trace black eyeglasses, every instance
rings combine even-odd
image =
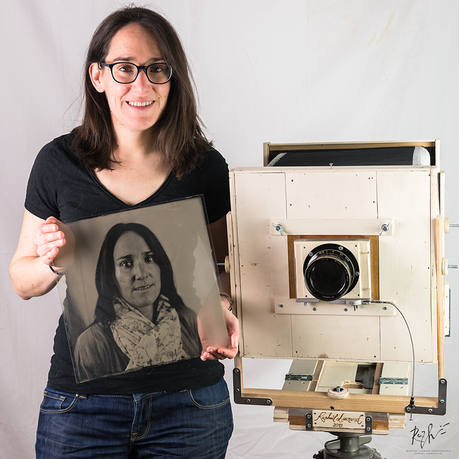
[[[133,83],[138,76],[140,71],[144,71],[149,81],[154,84],[164,84],[171,80],[172,74],[172,68],[166,63],[156,63],[146,66],[141,66],[128,62],[120,62],[109,64],[103,62],[99,62],[99,65],[110,68],[113,79],[118,83],[125,84]]]

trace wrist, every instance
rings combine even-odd
[[[54,267],[51,263],[51,265],[49,265],[50,270],[56,275],[60,277],[64,275],[66,270],[62,268],[58,268]]]
[[[228,295],[224,293],[220,293],[220,297],[226,299],[229,305],[227,309],[228,309],[228,311],[232,312],[232,307],[234,303],[234,300]]]

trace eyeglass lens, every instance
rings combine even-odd
[[[113,65],[112,70],[112,75],[117,82],[124,83],[130,83],[134,81],[138,75],[139,69],[133,64],[124,62]],[[148,78],[150,82],[158,84],[166,83],[170,79],[171,73],[169,66],[165,63],[156,63],[148,66],[145,70]]]

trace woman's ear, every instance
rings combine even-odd
[[[105,90],[105,88],[101,78],[102,73],[102,69],[99,63],[92,63],[89,68],[89,72],[92,83],[95,88],[99,93],[103,93]]]

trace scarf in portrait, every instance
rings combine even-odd
[[[114,301],[115,319],[110,326],[115,342],[131,360],[125,370],[130,370],[148,366],[173,362],[191,357],[183,350],[180,321],[177,311],[171,306],[167,297],[160,295],[157,307],[157,318],[156,323],[150,321],[121,297],[117,297]]]

